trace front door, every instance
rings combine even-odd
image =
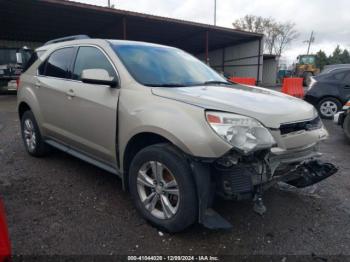
[[[97,159],[110,164],[114,164],[116,160],[116,153],[115,149],[116,145],[117,115],[117,109],[119,94],[119,89],[104,85],[87,84],[80,81],[80,77],[83,70],[88,69],[104,69],[113,77],[117,76],[115,68],[102,50],[93,46],[80,46],[78,51],[74,65],[72,77],[73,80],[68,91],[72,93],[66,107],[69,111],[69,127],[68,131],[70,135],[70,145],[75,148]]]

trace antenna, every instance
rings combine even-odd
[[[216,17],[217,3],[216,2],[218,1],[214,0],[214,24],[216,27]]]

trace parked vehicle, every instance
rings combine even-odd
[[[350,142],[350,99],[344,106],[342,109],[342,111],[338,112],[334,117],[334,122],[342,127],[344,130],[345,135]]]
[[[321,74],[315,77],[313,77],[310,85],[305,95],[305,100],[315,106],[319,112],[321,117],[331,119],[342,107],[350,98],[350,69],[337,69],[325,74]]]
[[[6,224],[5,210],[4,205],[1,198],[0,199],[0,262],[8,262],[12,261],[11,258],[11,245],[9,237],[7,223]]]
[[[323,69],[320,74],[325,74],[330,72],[334,70],[341,69],[350,69],[350,64],[334,64],[330,65],[325,65]]]
[[[213,195],[217,194],[227,199],[254,199],[254,211],[262,214],[266,209],[263,203],[263,191],[281,180],[300,188],[314,184],[335,173],[337,169],[331,164],[318,161],[317,143],[329,136],[314,107],[304,101],[270,90],[230,83],[209,67],[184,51],[172,47],[140,42],[112,40],[86,39],[67,41],[62,39],[58,42],[39,48],[36,52],[45,51],[29,69],[21,75],[18,94],[18,109],[24,145],[29,154],[37,157],[46,155],[50,145],[117,175],[123,180],[123,188],[130,191],[137,209],[150,223],[167,231],[174,232],[182,230],[197,221],[209,228],[227,228],[231,226],[228,222],[212,209]]]
[[[32,50],[25,47],[23,48],[0,48],[0,91],[16,90],[17,84],[16,86],[16,81],[24,68],[29,59],[32,54]]]

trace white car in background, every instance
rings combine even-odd
[[[334,118],[334,122],[339,125],[343,127],[345,135],[350,142],[350,100],[343,106],[342,111],[341,111],[336,114]]]

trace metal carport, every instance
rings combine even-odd
[[[19,0],[0,0],[0,22],[2,26],[0,32],[0,46],[11,46],[20,47],[24,45],[35,47],[48,40],[69,35],[84,34],[97,38],[123,39],[152,42],[179,47],[197,56],[219,71],[223,71],[228,74],[234,75],[254,77],[261,81],[262,69],[262,61],[263,35],[221,27],[151,15],[79,3],[65,0],[33,0],[29,1]]]

